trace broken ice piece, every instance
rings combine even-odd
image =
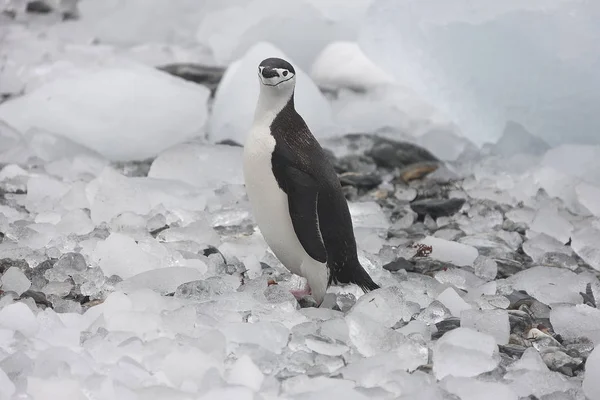
[[[238,358],[229,372],[228,377],[228,382],[231,384],[244,386],[249,388],[256,392],[260,390],[265,378],[261,371],[248,355],[243,355],[239,358]]]
[[[497,263],[493,259],[480,255],[475,259],[474,264],[475,275],[485,280],[490,281],[495,279],[498,271]]]
[[[493,370],[500,363],[500,358],[497,353],[497,344],[492,336],[467,328],[459,327],[445,334],[436,342],[433,353],[433,370],[435,377],[439,380],[447,376],[464,377],[473,377],[485,372]]]
[[[504,345],[509,343],[510,327],[508,313],[506,310],[466,310],[461,312],[461,327],[471,328],[479,332],[488,334],[495,338],[497,344]]]
[[[429,236],[419,242],[420,244],[424,244],[432,247],[430,257],[437,260],[447,262],[459,266],[472,266],[475,260],[479,254],[477,249],[471,246],[438,238],[436,237]]]
[[[453,316],[460,317],[462,311],[468,310],[472,308],[470,304],[463,300],[453,288],[446,288],[437,298],[437,300],[450,310]]]
[[[31,284],[29,280],[22,271],[18,268],[14,267],[10,267],[2,276],[1,281],[2,285],[1,286],[4,292],[11,291],[17,293],[19,296],[30,288]]]

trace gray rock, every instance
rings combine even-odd
[[[411,209],[417,213],[421,217],[428,215],[436,219],[440,217],[451,216],[460,210],[465,202],[465,199],[457,198],[452,198],[450,199],[426,199],[414,201],[410,205]]]
[[[378,166],[388,168],[404,168],[412,164],[431,161],[436,162],[440,161],[431,152],[417,145],[407,142],[400,142],[381,137],[373,137],[374,142],[373,147],[365,153],[372,158]]]
[[[340,183],[344,186],[353,186],[358,188],[363,189],[369,190],[378,187],[382,182],[382,178],[376,173],[347,172],[339,176]]]
[[[405,270],[409,272],[411,272],[415,271],[415,265],[410,262],[404,258],[402,257],[401,257],[389,263],[385,264],[382,268],[387,270],[391,272],[395,272],[401,270]]]
[[[432,339],[435,340],[441,337],[446,333],[452,330],[460,327],[460,319],[458,318],[452,317],[445,320],[439,322],[435,324],[438,331],[432,335]]]
[[[188,81],[203,85],[210,89],[213,94],[218,86],[225,72],[225,68],[218,66],[210,66],[192,63],[173,63],[158,67],[158,69]]]
[[[555,348],[548,348],[541,352],[542,359],[549,369],[562,373],[568,376],[573,376],[575,371],[583,367],[584,359],[572,357],[559,349]]]

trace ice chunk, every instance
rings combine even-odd
[[[573,234],[571,246],[576,253],[586,262],[592,267],[599,271],[600,271],[600,228],[588,227],[576,230]]]
[[[34,336],[37,332],[39,328],[39,325],[34,314],[28,306],[21,302],[15,302],[17,303],[10,304],[1,309],[0,310],[0,327],[10,329],[21,332],[25,336],[30,337]]]
[[[294,62],[279,50],[268,43],[258,43],[248,50],[244,57],[229,66],[217,90],[208,125],[209,137],[215,142],[226,139],[231,139],[243,144],[252,125],[259,92],[259,83],[256,74],[258,66],[263,59],[271,57],[284,58],[294,65]],[[296,76],[295,107],[307,124],[313,134],[319,139],[335,132],[330,106],[325,98],[316,86],[300,68],[295,66]]]
[[[223,369],[223,364],[222,360],[218,360],[211,356],[196,348],[187,346],[185,347],[178,347],[168,352],[161,365],[161,369],[173,384],[178,388],[185,380],[200,381],[210,369],[214,368],[221,373]]]
[[[502,135],[493,147],[493,152],[506,157],[511,157],[516,154],[525,153],[535,155],[540,155],[546,152],[549,148],[548,144],[538,137],[533,135],[529,132],[520,124],[513,121],[507,121]]]
[[[475,274],[483,279],[490,281],[495,279],[498,271],[498,267],[496,262],[492,259],[481,255],[476,258],[474,262],[474,266]]]
[[[432,247],[432,251],[430,257],[437,260],[451,263],[458,266],[472,266],[479,253],[477,249],[471,246],[438,238],[431,236],[429,236],[418,242],[420,243]]]
[[[432,108],[422,103],[411,90],[403,86],[393,85],[395,86],[378,86],[365,93],[360,93],[347,89],[343,89],[339,91],[336,98],[332,100],[332,107],[336,121],[344,132],[374,132],[394,128],[394,130],[413,132],[419,134],[434,128],[442,123],[437,121],[439,117]],[[397,199],[412,200],[417,195],[413,187],[406,191],[397,190],[396,195]]]
[[[174,293],[177,288],[182,284],[198,280],[204,276],[203,272],[195,268],[183,267],[169,267],[143,272],[133,276],[115,285],[115,289],[128,293],[143,288],[148,288],[162,294]]]
[[[515,370],[527,370],[534,371],[545,372],[549,371],[540,354],[534,347],[531,347],[526,349],[519,360],[509,366],[507,369],[512,371]]]
[[[314,335],[310,335],[305,337],[305,343],[308,349],[316,353],[321,354],[328,356],[340,356],[344,354],[349,351],[349,347],[344,344],[335,342],[334,340]]]
[[[379,385],[388,381],[391,374],[395,371],[413,371],[420,366],[427,362],[429,352],[426,346],[417,343],[413,341],[408,340],[396,349],[388,352],[354,361],[345,367],[340,372],[344,378],[355,381],[360,385],[371,387]]]
[[[539,262],[543,259],[545,254],[550,253],[556,253],[568,255],[572,255],[572,251],[570,247],[562,244],[566,242],[560,242],[555,238],[543,233],[541,233],[523,243],[523,251],[532,258],[535,262]]]
[[[538,266],[519,272],[508,278],[507,282],[511,284],[515,290],[524,290],[530,295],[539,301],[545,304],[550,305],[554,303],[565,303],[578,304],[582,303],[582,299],[578,292],[585,292],[585,287],[589,279],[562,268]]]
[[[148,1],[144,0],[117,0],[108,2],[78,2],[81,19],[70,23],[68,29],[65,29],[65,34],[76,32],[83,42],[94,39],[121,46],[129,46],[141,43],[181,43],[189,45],[193,43],[193,36],[198,22],[207,11],[206,7],[193,0],[179,0],[173,3],[165,3],[159,0]],[[155,16],[161,16],[158,20]]]
[[[460,316],[461,322],[461,327],[470,328],[479,332],[487,334],[495,338],[497,344],[504,345],[508,344],[510,332],[510,327],[508,313],[506,310],[466,310],[461,312]]]
[[[569,239],[573,230],[573,226],[570,222],[560,215],[558,210],[555,206],[547,205],[537,211],[533,221],[529,228],[532,230],[541,233],[543,233],[557,240],[562,243],[566,243]]]
[[[229,372],[228,382],[235,385],[239,385],[247,387],[257,392],[259,391],[264,380],[264,376],[260,369],[256,365],[249,356],[244,355],[238,358]]]
[[[14,384],[2,369],[0,367],[0,399],[4,400],[5,399],[7,400],[12,398],[12,395],[16,392],[16,388]]]
[[[346,317],[346,322],[348,326],[349,335],[351,342],[358,352],[366,357],[389,352],[398,348],[407,341],[405,336],[383,325],[379,322],[362,313],[349,313]]]
[[[456,377],[473,377],[485,372],[493,370],[498,364],[500,359],[497,353],[497,348],[496,343],[493,337],[467,328],[460,327],[446,333],[436,342],[433,353],[433,371],[435,376],[438,380],[450,375]]]
[[[444,284],[449,284],[463,290],[469,290],[474,287],[478,287],[486,282],[473,273],[465,269],[449,267],[439,271],[435,272],[434,276],[437,281]]]
[[[600,55],[600,51],[594,43],[600,38],[600,30],[594,23],[597,13],[596,4],[567,0],[512,2],[482,1],[475,4],[467,0],[445,1],[441,0],[411,1],[381,0],[371,6],[358,41],[369,58],[399,79],[410,83],[421,96],[452,117],[467,137],[479,144],[499,139],[507,121],[519,122],[534,135],[539,136],[552,145],[566,142],[599,143],[600,139],[596,134],[600,125],[600,115],[592,105],[598,103],[600,90],[599,73],[594,63]],[[535,80],[524,79],[523,71],[537,75]],[[564,126],[578,133],[566,136]],[[581,26],[590,27],[582,33]],[[534,111],[530,104],[537,104]],[[564,43],[570,43],[566,51]]]
[[[453,316],[460,317],[461,313],[466,310],[470,310],[472,307],[464,300],[463,300],[453,288],[446,288],[437,298],[437,300],[450,310]]]
[[[16,267],[11,267],[5,271],[1,278],[1,287],[3,291],[12,291],[16,293],[20,296],[21,294],[29,289],[31,285],[30,281],[20,269]]]
[[[425,308],[421,312],[416,319],[432,325],[449,318],[453,316],[451,312],[441,301],[435,300]]]
[[[311,72],[311,76],[319,86],[332,89],[347,88],[356,90],[367,91],[381,85],[391,84],[394,79],[366,57],[356,42],[349,42],[341,41],[331,43],[324,48],[312,65]]]
[[[160,204],[171,209],[183,208],[190,211],[203,210],[206,205],[206,197],[199,191],[190,186],[180,182],[154,179],[150,178],[129,178],[122,175],[110,168],[106,168],[99,176],[88,184],[86,192],[91,208],[91,217],[93,222],[97,224],[110,221],[114,217],[129,210],[140,215],[146,215],[154,208]]]
[[[600,375],[600,347],[597,347],[590,355],[587,360],[585,366],[585,376],[583,382],[583,391],[587,398],[591,399],[600,398],[600,381],[598,378]]]
[[[111,233],[109,237],[104,241],[98,243],[93,253],[92,258],[100,267],[106,276],[117,275],[124,279],[132,277],[140,273],[153,270],[160,267],[160,260],[155,257],[144,250],[141,245],[128,236],[120,233]]]
[[[245,323],[233,323],[223,324],[221,330],[229,342],[241,344],[255,344],[275,354],[281,354],[283,348],[287,346],[289,334],[289,330],[279,322],[267,322]]]
[[[596,185],[591,185],[585,182],[581,182],[575,186],[575,192],[579,203],[587,209],[593,214],[597,217],[600,217],[600,204],[595,200],[600,198],[600,184]]]
[[[518,400],[519,398],[517,394],[506,384],[494,382],[484,382],[471,378],[463,378],[449,377],[442,382],[447,391],[457,396],[462,400],[479,400],[484,398],[487,400]]]
[[[27,183],[27,194],[25,203],[27,208],[31,211],[41,212],[42,211],[49,211],[54,209],[60,200],[70,189],[68,184],[64,183],[59,180],[45,176],[37,176],[29,179]]]
[[[67,399],[67,398],[79,400],[85,398],[84,392],[82,386],[82,382],[75,379],[53,377],[41,378],[30,376],[27,381],[27,393],[33,398],[43,400],[47,400],[59,398]]]
[[[64,136],[95,151],[112,160],[146,159],[173,145],[199,134],[207,116],[206,105],[209,93],[208,89],[185,81],[148,67],[127,65],[121,67],[103,68],[77,77],[57,79],[24,96],[0,104],[0,118],[23,132],[36,127]]]
[[[400,321],[408,322],[414,314],[419,313],[420,309],[419,305],[413,302],[405,301],[401,289],[397,287],[392,286],[390,287],[382,288],[365,294],[358,300],[348,314],[350,316],[356,315],[358,319],[362,314],[386,327],[390,328]]]
[[[571,144],[565,144],[553,148],[546,153],[541,162],[542,166],[549,167],[579,181],[582,180],[595,185],[600,185],[600,146]]]
[[[559,334],[566,339],[576,339],[581,337],[585,337],[591,340],[596,346],[600,346],[600,310],[583,304],[578,304],[573,307],[563,306],[553,307],[550,313],[550,320],[555,332]]]
[[[418,137],[418,143],[424,147],[441,160],[455,161],[469,151],[475,148],[474,144],[469,140],[461,136],[449,127],[444,127],[450,123],[443,124],[439,122],[431,127],[426,126],[427,132]],[[440,116],[431,111],[423,115],[424,119],[429,113],[432,118],[443,121]]]
[[[354,228],[363,228],[386,229],[389,227],[390,223],[382,210],[381,206],[375,202],[349,202],[349,206]]]
[[[295,397],[300,394],[315,393],[321,393],[325,390],[331,388],[339,389],[340,388],[353,388],[357,385],[353,381],[339,378],[333,378],[322,376],[311,377],[304,375],[298,375],[282,381],[282,392],[289,396],[293,395]]]
[[[161,153],[153,162],[147,177],[177,180],[191,185],[201,187],[218,187],[224,183],[235,184],[244,184],[242,169],[242,148],[237,146],[201,144],[197,143],[188,143],[175,146]]]
[[[77,235],[86,235],[94,230],[95,226],[86,212],[80,209],[76,209],[62,215],[61,220],[56,225],[56,231],[66,235],[72,234]]]
[[[330,0],[326,2],[313,0],[296,1],[281,3],[273,3],[268,0],[253,0],[250,1],[219,2],[219,9],[205,15],[197,32],[198,41],[209,45],[218,63],[228,64],[257,42],[268,40],[295,59],[301,68],[308,68],[325,45],[335,40],[350,40],[354,38],[361,19],[372,0],[356,0],[351,3]],[[302,36],[296,33],[303,32]],[[307,30],[308,25],[311,29]]]

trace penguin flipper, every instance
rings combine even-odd
[[[318,196],[319,195],[317,182],[311,175],[292,166],[288,166],[285,170],[285,183],[288,200],[289,210],[294,230],[300,242],[307,254],[317,261],[323,263],[327,263],[327,252],[320,232],[317,208]]]

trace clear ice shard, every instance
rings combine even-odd
[[[566,339],[576,339],[581,337],[585,337],[591,340],[596,346],[600,346],[600,310],[584,304],[578,304],[574,306],[563,306],[553,307],[550,313],[550,320],[555,332],[559,334]]]
[[[461,327],[470,328],[479,332],[487,334],[495,338],[497,344],[501,345],[505,345],[509,343],[510,327],[508,313],[506,310],[466,310],[461,312],[460,318],[461,320]]]
[[[587,360],[585,366],[586,375],[583,381],[583,391],[588,398],[591,399],[600,398],[600,381],[597,376],[600,376],[600,347],[597,347],[590,355]]]
[[[478,250],[474,247],[467,245],[430,236],[418,242],[420,243],[432,247],[432,251],[430,257],[437,260],[451,263],[458,266],[472,266],[475,260],[479,254]]]
[[[548,305],[555,303],[562,303],[579,304],[583,301],[579,292],[585,292],[585,288],[590,279],[563,268],[539,266],[535,266],[520,272],[507,278],[507,282],[511,284],[515,290],[523,290],[536,299],[541,302]]]
[[[175,146],[164,151],[153,161],[148,176],[152,178],[177,180],[198,187],[220,187],[223,183],[236,184],[243,184],[242,163],[242,148],[237,146],[201,144],[193,142]]]
[[[15,267],[10,267],[7,271],[6,270],[0,279],[0,287],[4,292],[11,291],[16,293],[20,296],[24,292],[28,290],[31,286],[31,282],[19,268]]]
[[[460,327],[445,333],[435,344],[433,354],[433,372],[437,379],[442,379],[447,376],[462,377],[473,377],[485,372],[493,370],[500,363],[500,358],[497,353],[497,345],[495,340],[492,336],[467,328]]]

